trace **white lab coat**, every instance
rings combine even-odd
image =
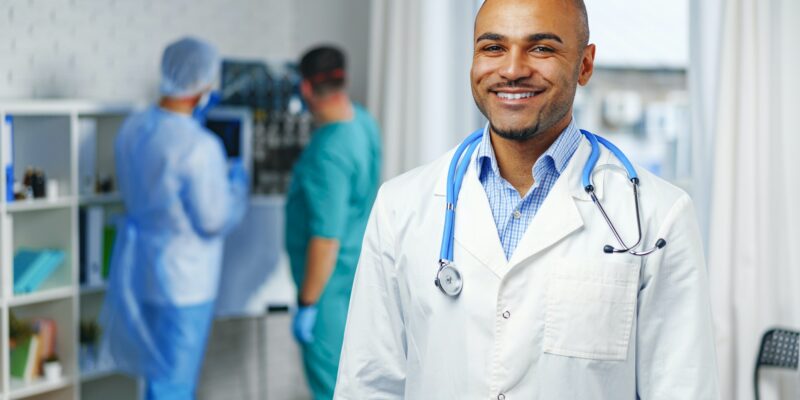
[[[334,399],[344,400],[413,399],[542,399],[551,400],[574,399],[718,399],[718,392],[707,277],[700,236],[691,200],[684,192],[640,168],[643,241],[648,248],[661,236],[668,242],[665,248],[645,258],[624,254],[606,255],[602,250],[605,244],[617,245],[608,227],[580,185],[580,175],[591,148],[589,142],[584,140],[532,221],[509,262],[505,257],[484,189],[478,179],[473,157],[461,190],[456,217],[454,258],[465,282],[459,298],[446,297],[434,284],[444,219],[446,172],[452,153],[390,181],[381,188],[370,218],[353,289]],[[635,210],[631,186],[623,174],[609,172],[604,164],[620,165],[603,147],[594,182],[608,212],[629,243],[636,238]]]

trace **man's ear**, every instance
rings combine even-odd
[[[594,44],[588,44],[582,53],[580,72],[578,82],[581,86],[585,86],[589,81],[593,73],[595,53],[596,47]]]
[[[306,80],[302,80],[300,86],[301,94],[303,98],[307,100],[313,97],[313,89],[310,81]]]

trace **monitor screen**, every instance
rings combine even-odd
[[[222,140],[228,158],[242,158],[242,153],[241,139],[242,135],[242,122],[240,119],[230,118],[208,118],[206,121],[206,127],[217,135]]]

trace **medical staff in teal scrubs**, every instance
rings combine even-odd
[[[302,347],[306,374],[315,400],[331,399],[333,395],[351,290],[363,235],[379,183],[381,153],[379,131],[375,121],[364,108],[351,102],[345,91],[345,62],[343,53],[336,48],[320,47],[305,53],[299,65],[303,79],[301,91],[319,127],[295,166],[286,204],[286,241],[294,279],[298,288],[298,308],[293,321],[293,333]]]

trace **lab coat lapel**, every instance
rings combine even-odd
[[[507,263],[489,203],[484,189],[478,178],[475,166],[475,155],[472,159],[464,178],[456,209],[455,230],[455,239],[456,243],[490,269],[499,277]],[[459,265],[458,245],[455,250],[455,264]]]
[[[583,189],[581,183],[581,173],[592,148],[587,140],[582,140],[568,164],[540,207],[517,246],[510,260],[511,267],[520,263],[562,240],[583,226],[584,222],[575,201],[591,201]],[[596,182],[604,179],[604,173],[600,172],[595,177]],[[602,153],[598,165],[607,158]]]

